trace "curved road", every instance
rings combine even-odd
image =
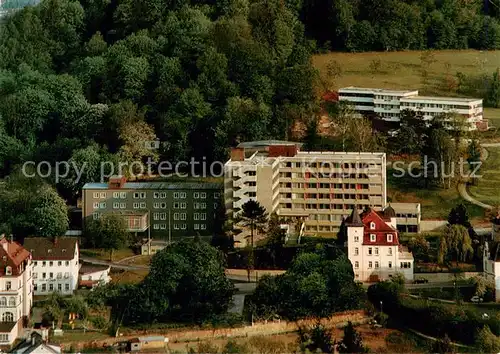
[[[461,182],[458,186],[458,191],[462,198],[476,205],[489,210],[493,209],[494,207],[492,206],[479,201],[471,196],[468,192],[467,189],[467,183],[465,182]],[[481,144],[485,158],[483,162],[487,159],[489,155],[487,150],[484,148],[491,147],[500,147],[500,143],[484,143],[486,144]]]

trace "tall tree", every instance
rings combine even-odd
[[[264,207],[258,202],[252,199],[251,199],[242,205],[242,212],[241,216],[246,226],[250,228],[250,236],[251,238],[250,247],[254,248],[254,235],[255,231],[263,231],[266,225],[267,221],[268,215]]]
[[[115,214],[104,214],[99,219],[93,220],[89,220],[85,222],[85,235],[88,241],[93,247],[100,248],[110,251],[110,261],[113,261],[113,251],[126,247],[127,247],[130,239],[130,234],[127,229],[127,225],[123,216]]]

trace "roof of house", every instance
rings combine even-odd
[[[30,238],[25,238],[24,243],[24,247],[31,252],[33,260],[72,260],[75,256],[75,251],[78,243],[78,239],[73,237],[59,237],[53,240],[48,238],[40,237],[34,237]]]
[[[58,346],[50,344],[46,344],[37,340],[34,345],[30,341],[26,341],[18,347],[13,350],[13,353],[19,354],[40,353],[52,353],[57,354],[61,353],[61,348]]]
[[[112,189],[115,191],[130,189],[133,190],[141,189],[162,190],[217,190],[223,188],[223,183],[205,182],[179,182],[175,183],[161,182],[125,182],[122,187],[117,189]],[[86,183],[81,189],[87,190],[91,190],[96,189],[105,190],[109,189],[109,183]]]
[[[163,336],[146,336],[137,338],[141,341],[153,342],[151,341],[164,341],[165,339],[165,337]]]
[[[361,216],[362,221],[364,225],[364,230],[363,245],[386,246],[399,245],[398,234],[397,230],[387,223],[376,211],[371,209],[367,209]],[[392,241],[388,241],[387,237],[388,233],[392,235]],[[371,235],[375,235],[375,241],[371,240]],[[374,228],[371,228],[372,223],[374,224]]]
[[[359,227],[363,226],[363,223],[359,214],[359,211],[355,207],[352,211],[350,216],[345,219],[345,224],[349,226],[357,226]]]
[[[99,281],[97,280],[80,280],[79,282],[79,286],[84,287],[92,288],[94,285],[99,283]]]
[[[402,101],[406,100],[417,101],[421,100],[430,101],[441,101],[452,102],[469,103],[478,101],[482,101],[482,99],[480,98],[471,98],[459,97],[455,97],[423,96],[412,96],[410,97],[405,97],[401,99]]]
[[[3,235],[0,241],[0,276],[4,276],[6,272],[6,267],[12,267],[12,275],[19,275],[19,265],[23,262],[30,257],[30,253],[22,246],[16,242],[7,240]]]
[[[110,266],[102,265],[97,265],[85,263],[80,267],[79,274],[90,274],[92,273],[105,271],[110,269]]]
[[[17,324],[17,322],[0,322],[0,333],[10,333],[10,332]]]
[[[274,145],[290,145],[301,146],[304,144],[297,142],[288,141],[274,140],[264,140],[262,141],[256,141],[244,142],[241,143],[236,147],[241,148],[256,148],[269,146]]]

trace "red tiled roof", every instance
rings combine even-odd
[[[12,268],[12,275],[19,275],[20,273],[19,265],[31,257],[30,253],[17,242],[7,240],[3,235],[0,241],[0,276],[4,276],[6,272],[6,267],[8,266]]]
[[[94,287],[92,286],[98,283],[98,281],[96,280],[80,280],[79,283],[80,286],[89,287]]]
[[[398,233],[396,229],[386,223],[382,217],[375,211],[370,209],[370,210],[364,212],[361,216],[364,227],[363,245],[374,245],[379,246],[388,245],[386,246],[395,245],[393,246],[399,245]],[[389,242],[387,239],[387,235],[392,235],[392,241]],[[371,241],[371,235],[376,235],[376,241]],[[375,227],[371,230],[371,224],[374,223]]]

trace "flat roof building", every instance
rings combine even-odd
[[[214,221],[214,214],[222,195],[223,183],[201,182],[127,182],[124,177],[116,176],[109,179],[109,183],[88,183],[83,186],[82,197],[82,216],[84,224],[88,219],[98,219],[104,214],[118,214],[125,218],[128,226],[128,230],[146,238],[150,237],[156,239],[173,240],[185,237],[204,236],[212,236]]]
[[[305,234],[335,235],[344,217],[348,216],[354,207],[363,208],[369,206],[379,210],[386,206],[386,153],[356,152],[310,152],[300,151],[300,144],[287,142],[286,145],[271,142],[247,154],[245,148],[239,147],[232,150],[231,159],[225,163],[224,194],[227,213],[232,217],[239,215],[242,207],[248,200],[254,199],[264,206],[269,214],[276,213],[284,218],[298,220],[304,223]],[[251,143],[244,146],[255,147]]]
[[[470,130],[474,130],[483,124],[483,114],[482,99],[474,98],[419,96],[417,90],[392,90],[372,88],[347,87],[339,89],[339,100],[351,103],[355,111],[359,114],[373,114],[378,116],[385,121],[394,122],[400,122],[400,115],[403,110],[411,110],[421,112],[424,119],[431,120],[435,117],[447,113],[454,113],[464,117],[467,124],[466,129]]]

